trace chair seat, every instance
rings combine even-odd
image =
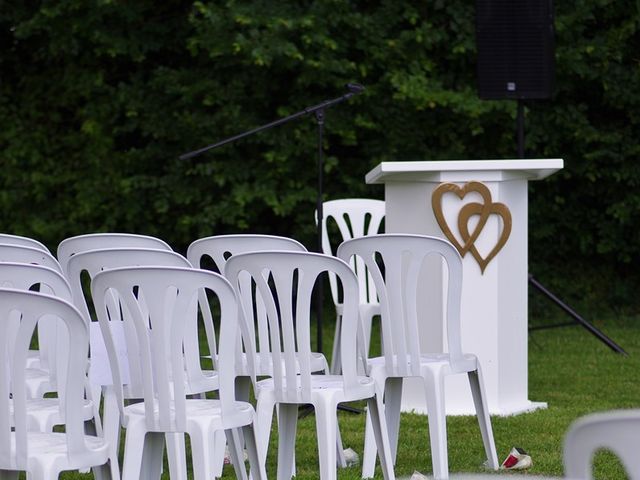
[[[59,403],[59,399],[55,398],[39,398],[35,399],[28,399],[26,403],[26,408],[28,420],[33,428],[38,428],[38,430],[43,432],[50,431],[56,425],[60,425],[64,423],[64,409],[60,412]],[[93,401],[85,399],[84,403],[82,417],[86,421],[93,419]],[[13,416],[13,405],[10,403],[10,411]]]
[[[456,364],[457,369],[453,370],[448,353],[432,353],[428,354],[420,354],[421,372],[424,368],[435,369],[440,369],[442,374],[446,375],[454,373],[468,372],[477,370],[478,366],[478,362],[477,357],[473,354],[463,354],[463,360]],[[371,375],[377,377],[383,370],[385,377],[401,376],[398,374],[396,375],[393,368],[389,368],[384,356],[369,359],[367,362],[371,371]],[[410,358],[407,354],[407,362],[410,363]],[[395,364],[396,356],[392,356]]]
[[[219,400],[211,399],[186,399],[187,433],[190,429],[190,425],[199,424],[206,421],[217,429],[235,428],[252,423],[255,415],[253,407],[250,403],[238,401],[234,402],[234,407],[231,411],[231,415],[226,415],[223,420],[222,415],[221,404]],[[130,421],[135,421],[136,417],[144,419],[145,415],[145,406],[144,401],[125,407],[125,427],[130,428]],[[158,431],[167,432],[165,427],[158,427]],[[156,403],[154,412],[158,412],[158,407]],[[174,411],[172,408],[172,415]]]
[[[66,433],[53,433],[27,432],[27,439],[29,450],[28,464],[56,464],[59,470],[76,470],[106,463],[109,455],[108,445],[103,438],[89,435],[84,435],[87,451],[70,459],[68,455]],[[8,466],[2,465],[2,469],[11,470],[18,470],[15,462],[15,435],[12,433],[9,458],[12,460]]]
[[[268,376],[273,374],[273,360],[271,354],[262,354],[258,353],[255,358],[256,363],[255,365],[256,375],[261,376]],[[326,371],[327,365],[326,359],[323,353],[311,352],[311,366],[310,366],[312,373]],[[249,371],[248,364],[246,355],[243,353],[241,356],[241,364],[236,366],[237,376],[249,376]],[[204,356],[203,358],[211,359],[211,356]]]
[[[218,373],[213,370],[204,370],[202,371],[204,378],[196,380],[191,385],[185,380],[185,395],[194,395],[217,390],[219,387],[219,382]],[[123,385],[123,393],[126,399],[136,399],[144,397],[142,391],[132,389],[130,385]]]
[[[51,383],[49,372],[39,368],[27,368],[25,371],[25,376],[28,396],[32,398],[37,398],[41,397],[46,393],[51,392],[56,390]]]
[[[300,377],[297,377],[297,385],[296,392],[292,394],[285,386],[284,393],[287,399],[278,401],[297,403],[302,403],[307,402],[313,403],[316,396],[326,396],[328,391],[332,390],[334,398],[337,403],[358,400],[372,397],[375,393],[376,387],[373,379],[365,376],[357,376],[358,387],[352,389],[350,394],[346,395],[344,391],[344,378],[340,375],[311,375],[311,399],[300,399],[299,395],[302,389]],[[257,388],[256,392],[258,396],[274,389],[275,383],[273,379],[269,378],[257,382]],[[282,378],[283,385],[286,385],[286,378]]]

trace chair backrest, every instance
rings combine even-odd
[[[187,258],[194,267],[200,267],[206,257],[211,258],[220,273],[224,275],[224,268],[227,261],[232,255],[258,251],[276,250],[306,252],[306,248],[298,241],[290,238],[270,235],[252,234],[233,234],[208,237],[194,241],[187,249]],[[268,345],[268,330],[264,305],[258,296],[256,303],[256,329],[258,333],[258,343],[254,337],[253,342],[260,353],[263,345]],[[213,321],[210,317],[210,312],[205,311],[205,325],[213,325]],[[250,278],[246,277],[241,282],[244,288],[250,288]],[[266,370],[256,374],[270,374]],[[253,338],[256,330],[252,329],[251,334]],[[207,331],[207,336],[211,335]]]
[[[419,376],[420,357],[418,301],[424,294],[420,290],[423,283],[419,281],[423,273],[426,258],[431,255],[440,255],[448,268],[446,296],[446,327],[447,345],[453,370],[462,359],[460,313],[462,278],[462,260],[455,247],[445,240],[433,237],[405,234],[381,234],[345,241],[338,249],[338,257],[346,261],[350,260],[352,256],[358,256],[364,261],[375,284],[380,301],[383,349],[387,368],[393,368],[394,376]]]
[[[33,290],[36,286],[41,293],[46,293],[61,298],[69,303],[73,302],[70,286],[61,273],[43,266],[21,263],[12,263],[0,262],[0,288],[8,288],[26,291]],[[56,318],[39,321],[37,326],[38,336],[38,347],[40,355],[40,368],[49,371],[50,381],[54,388],[58,386],[57,378],[65,379],[65,365],[56,361],[58,351],[64,351],[68,346],[68,341],[63,331],[58,328]],[[15,335],[20,322],[19,316],[15,316],[13,322]]]
[[[62,273],[62,269],[58,261],[51,254],[44,250],[28,246],[24,246],[15,244],[0,244],[0,262],[5,262],[24,263],[45,266]]]
[[[300,251],[303,252],[308,250],[299,242],[291,238],[271,235],[251,234],[233,234],[231,235],[224,235],[214,236],[198,239],[190,244],[187,251],[187,258],[195,268],[201,268],[203,258],[210,257],[218,269],[221,274],[227,261],[230,256],[247,252],[271,250]]]
[[[325,254],[336,255],[336,245],[347,240],[380,233],[382,222],[385,216],[385,202],[381,200],[358,198],[350,198],[327,201],[323,203],[322,240],[322,249]],[[360,303],[377,303],[377,297],[374,285],[362,261],[356,258],[351,260],[351,264],[359,280]],[[329,274],[330,287],[334,303],[339,303],[339,293],[335,276]],[[330,237],[330,225],[334,222],[342,238],[332,241]]]
[[[341,332],[341,352],[343,360],[343,374],[345,389],[349,390],[357,383],[356,372],[356,340],[359,327],[357,279],[347,264],[337,258],[316,253],[273,251],[233,255],[226,263],[225,274],[238,294],[242,320],[245,324],[243,332],[251,330],[254,325],[252,320],[255,298],[253,289],[242,288],[241,281],[244,275],[250,276],[263,300],[268,321],[270,345],[273,367],[273,376],[277,401],[304,402],[310,400],[311,351],[310,318],[312,293],[319,276],[325,272],[334,272],[341,283],[344,293],[344,308]],[[250,340],[244,344],[248,354],[256,351]]]
[[[85,323],[77,309],[63,299],[40,293],[10,289],[0,289],[0,360],[4,365],[11,364],[10,368],[0,368],[0,469],[26,470],[29,457],[29,447],[27,433],[27,424],[25,374],[27,357],[31,339],[38,322],[45,316],[56,316],[66,328],[70,343],[75,347],[67,351],[67,374],[64,398],[60,401],[64,410],[66,440],[70,457],[80,456],[88,451],[85,443],[83,417],[84,373],[87,366],[88,336]],[[21,320],[15,340],[11,339],[6,330],[10,323],[6,320],[15,315],[18,311]],[[13,418],[10,417],[9,401],[13,406]],[[9,351],[13,351],[13,358],[8,362]],[[14,342],[10,349],[8,343]]]
[[[58,245],[57,252],[57,257],[62,267],[64,273],[67,274],[67,265],[71,256],[84,251],[111,248],[147,248],[165,250],[172,250],[168,244],[159,238],[143,235],[127,233],[94,233],[70,237],[64,240]]]
[[[88,322],[91,317],[82,284],[82,276],[85,271],[91,280],[101,271],[108,269],[131,266],[150,266],[154,265],[169,266],[192,267],[186,258],[170,250],[143,248],[125,247],[121,248],[108,248],[84,251],[77,253],[70,257],[67,263],[67,277],[72,290],[74,304],[83,314]]]
[[[37,240],[29,237],[20,236],[16,235],[0,233],[0,244],[10,244],[17,245],[26,246],[42,250],[48,253],[50,253],[49,249],[43,244]]]
[[[219,368],[220,390],[219,394],[224,415],[233,410],[234,394],[236,336],[239,335],[237,306],[233,289],[223,277],[213,272],[188,268],[152,267],[130,267],[108,270],[97,274],[92,283],[92,295],[95,300],[99,323],[104,335],[112,371],[114,375],[114,385],[121,409],[123,408],[122,367],[110,334],[107,300],[113,293],[119,298],[128,339],[128,345],[136,345],[136,355],[127,355],[129,369],[141,368],[141,377],[136,380],[132,379],[129,387],[144,399],[147,426],[158,431],[186,431],[185,384],[191,385],[193,380],[183,366],[186,362],[188,325],[184,320],[185,312],[197,313],[199,290],[206,289],[218,297],[221,312]],[[140,298],[144,298],[148,308],[141,308]]]
[[[74,305],[81,311],[88,323],[92,320],[87,296],[91,296],[89,291],[86,295],[83,289],[83,273],[86,272],[91,282],[100,271],[116,268],[135,266],[167,266],[191,268],[191,265],[186,258],[170,250],[160,250],[144,248],[110,248],[112,249],[92,250],[77,253],[70,257],[67,266],[67,273],[72,292]],[[187,368],[192,372],[200,372],[200,360],[198,355],[192,355],[193,347],[189,351]],[[189,340],[190,345],[198,345],[197,326],[197,319],[188,316],[189,322],[196,322],[191,325]],[[91,346],[91,356],[94,357],[94,350],[102,351],[101,339],[92,329]],[[113,297],[109,304],[109,309],[112,319],[118,319],[120,307],[117,298]],[[103,378],[104,371],[92,361],[92,367],[91,380]],[[140,372],[139,368],[135,368],[129,372],[134,380],[139,378]]]
[[[629,479],[634,480],[640,479],[640,455],[638,455],[638,441],[640,437],[640,409],[633,410],[619,410],[593,414],[582,417],[571,425],[564,439],[563,457],[565,472],[565,477],[578,480],[589,480],[593,479],[592,466],[593,456],[599,449],[608,449],[618,456],[625,468]]]

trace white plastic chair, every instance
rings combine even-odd
[[[638,455],[638,445],[640,437],[640,409],[632,410],[619,410],[592,414],[582,417],[571,425],[564,439],[563,458],[566,478],[578,480],[593,480],[592,463],[594,454],[601,449],[608,449],[618,456],[625,468],[629,479],[634,480],[640,479],[640,455]]]
[[[324,254],[335,255],[337,246],[343,241],[379,233],[385,214],[385,202],[381,200],[358,198],[330,200],[323,203],[322,248]],[[362,261],[355,258],[351,264],[358,278],[360,303],[360,313],[364,328],[365,342],[365,351],[368,352],[373,317],[379,314],[379,305],[374,285]],[[340,329],[342,307],[336,278],[334,274],[329,274],[330,289],[336,310],[336,332]],[[331,368],[331,373],[339,373],[341,368],[340,353],[340,336],[335,334],[334,338]],[[329,231],[332,224],[336,224],[341,238],[331,240]]]
[[[445,376],[455,374],[467,374],[481,431],[489,468],[498,469],[498,464],[480,363],[476,356],[462,351],[460,316],[462,281],[462,263],[460,255],[450,243],[439,238],[405,234],[382,234],[345,241],[338,249],[338,256],[348,262],[352,256],[358,256],[364,261],[375,284],[381,304],[381,323],[383,346],[383,356],[367,360],[368,369],[378,386],[385,391],[385,409],[394,461],[396,457],[403,378],[422,377],[425,386],[434,477],[438,479],[448,479],[448,464],[444,385]],[[446,352],[426,354],[420,352],[417,302],[421,295],[419,281],[425,258],[430,255],[441,256],[448,269],[446,297]],[[365,451],[363,461],[363,478],[373,477],[375,454],[369,432],[365,435]]]
[[[73,255],[84,251],[109,248],[147,248],[165,250],[172,250],[170,246],[165,242],[158,238],[150,236],[127,233],[93,233],[75,236],[64,239],[58,246],[57,251],[57,257],[62,267],[64,273],[67,274],[67,265],[69,260]]]
[[[285,237],[255,234],[236,234],[207,237],[195,241],[188,247],[187,258],[193,266],[200,267],[208,256],[218,269],[220,273],[224,274],[224,268],[229,258],[233,255],[258,251],[269,251],[273,250],[307,252],[306,248],[296,240]],[[256,376],[270,376],[273,371],[271,353],[269,347],[269,336],[263,302],[258,298],[242,297],[247,301],[255,301],[255,329],[250,329],[251,341],[258,350],[256,369]],[[312,372],[326,371],[327,363],[323,353],[312,353]],[[239,376],[249,376],[245,357],[237,366]],[[243,291],[251,290],[250,278],[246,278],[242,283]],[[247,399],[249,391],[240,392],[240,398]],[[257,339],[255,333],[256,328],[258,333]],[[205,323],[213,324],[212,320]]]
[[[280,236],[257,234],[230,234],[201,238],[190,244],[187,251],[187,258],[195,267],[200,267],[207,263],[207,258],[211,260],[220,273],[224,273],[224,267],[228,259],[233,255],[250,252],[276,250],[306,252],[306,248],[295,239]],[[244,301],[255,302],[255,310],[247,304],[245,308],[255,313],[253,320],[256,328],[250,330],[251,342],[256,346],[258,353],[255,368],[255,374],[259,376],[269,376],[273,374],[272,358],[269,346],[269,333],[264,305],[258,293],[256,297],[248,296],[242,297]],[[236,385],[237,398],[241,400],[248,400],[250,383],[248,380],[249,374],[246,355],[242,355],[236,362],[237,375],[239,375]],[[326,359],[323,354],[314,352],[312,356],[311,372],[326,372],[328,367]],[[342,448],[342,443],[338,440],[337,449],[339,465],[345,468],[346,462]],[[243,291],[252,291],[250,278],[245,278],[242,282]],[[209,311],[202,312],[206,319],[205,325],[214,325]],[[215,332],[207,331],[207,337],[215,337]],[[212,356],[215,364],[216,353],[212,352]],[[256,342],[256,329],[258,334]]]
[[[228,282],[220,275],[207,271],[173,267],[131,267],[104,271],[96,276],[92,283],[92,292],[100,325],[104,335],[114,380],[114,387],[126,431],[123,479],[158,478],[161,463],[163,434],[187,432],[191,440],[194,476],[195,480],[209,480],[213,479],[212,463],[215,432],[226,430],[237,478],[247,478],[238,437],[233,429],[243,428],[254,479],[266,479],[264,465],[259,463],[253,428],[255,413],[250,403],[235,401],[234,384],[235,379],[236,337],[240,334],[235,296]],[[194,390],[201,380],[183,366],[189,362],[189,322],[184,319],[185,314],[197,315],[198,293],[204,288],[218,296],[221,315],[219,358],[219,400],[187,399],[189,387]],[[130,375],[128,389],[145,400],[141,403],[124,406],[123,358],[116,352],[111,334],[108,302],[114,292],[120,302],[129,353],[126,366],[130,372],[139,368],[140,377]],[[145,305],[141,305],[141,298],[145,298]]]
[[[88,335],[85,323],[79,312],[69,303],[59,298],[39,293],[8,289],[0,289],[0,356],[3,364],[12,366],[0,369],[0,477],[18,479],[18,471],[25,471],[31,480],[56,480],[61,471],[99,467],[100,473],[108,478],[108,446],[103,439],[85,434],[83,428],[84,375],[87,363]],[[75,347],[67,350],[65,395],[59,403],[64,412],[59,415],[65,419],[65,433],[35,432],[27,430],[27,397],[25,389],[25,368],[29,345],[37,323],[45,316],[55,315],[66,327],[69,343]],[[6,330],[11,322],[6,320],[18,311],[21,319],[14,344],[9,348],[8,341],[11,337]],[[8,358],[11,349],[13,358]]]
[[[29,237],[0,233],[0,244],[8,244],[24,246],[30,247],[42,250],[48,253],[51,253],[47,247],[39,241]]]
[[[71,303],[71,291],[67,281],[61,274],[46,267],[36,265],[0,262],[0,287],[28,291],[35,286],[39,287],[41,293],[46,293],[60,298]],[[69,345],[65,333],[66,329],[61,329],[58,325],[58,319],[54,318],[43,318],[38,324],[40,336],[40,362],[48,371],[52,389],[58,392],[59,396],[64,396],[63,388],[66,375],[66,366],[63,361],[58,361],[58,356],[63,357],[65,361]],[[27,402],[28,429],[44,432],[52,431],[53,427],[64,423],[64,417],[60,416],[58,398],[35,398],[29,397]],[[83,420],[91,420],[93,416],[93,405],[90,399],[85,399],[83,406]],[[15,328],[19,325],[19,315],[14,318]],[[31,370],[27,369],[24,375],[28,377]],[[41,331],[48,331],[47,335],[42,335]],[[12,344],[8,343],[10,351]]]
[[[89,377],[92,384],[93,399],[99,398],[102,387],[106,386],[104,378],[110,376],[103,370],[107,367],[106,351],[104,346],[102,329],[98,328],[97,322],[92,321],[88,303],[82,288],[82,276],[85,271],[91,280],[100,272],[109,269],[133,266],[165,266],[191,268],[189,261],[173,251],[144,248],[112,248],[108,249],[83,251],[69,257],[66,268],[73,296],[73,302],[87,320],[91,335],[91,361]],[[197,317],[190,316],[186,339],[188,346],[185,367],[193,380],[187,394],[195,395],[214,390],[218,388],[218,376],[215,370],[202,370],[200,363]],[[173,435],[168,441],[168,455],[171,478],[186,478],[186,464],[184,446],[184,440],[178,435]],[[107,422],[105,418],[105,434],[113,447],[112,455],[118,455],[119,424]],[[110,305],[112,314],[116,319],[119,315],[119,303],[113,298]],[[139,382],[141,371],[137,366],[129,372],[134,382]],[[125,396],[130,399],[139,398],[139,393],[125,388]],[[105,352],[99,360],[95,360],[94,352]]]
[[[356,336],[359,329],[357,279],[349,266],[339,259],[325,255],[303,252],[279,252],[258,252],[234,255],[226,262],[225,275],[234,287],[239,298],[246,297],[247,291],[240,286],[246,276],[250,276],[264,301],[265,310],[268,320],[273,370],[272,377],[257,383],[258,442],[261,459],[266,462],[267,450],[274,407],[279,406],[278,466],[277,479],[290,479],[293,472],[293,460],[298,404],[312,404],[315,409],[321,480],[336,479],[337,407],[339,403],[367,399],[385,478],[394,479],[384,415],[380,415],[382,405],[375,383],[370,377],[358,376],[356,365]],[[311,300],[313,288],[319,276],[326,271],[334,272],[341,282],[344,294],[341,349],[343,357],[343,375],[311,374],[310,320]],[[240,302],[245,331],[254,327],[245,302]],[[247,352],[256,350],[248,336],[245,340]],[[251,358],[248,365],[253,368]]]
[[[61,267],[57,260],[47,251],[40,248],[35,248],[14,243],[12,244],[0,244],[0,262],[21,263],[36,265],[41,265],[62,273]],[[55,391],[55,387],[51,384],[46,365],[40,365],[40,352],[37,350],[30,350],[27,363],[28,372],[27,377],[29,386],[28,390],[31,398],[40,398],[46,393]],[[38,337],[45,339],[53,334],[47,330],[53,328],[51,322],[44,322],[38,326]]]

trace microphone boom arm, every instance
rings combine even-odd
[[[234,136],[218,142],[193,151],[179,156],[181,160],[192,158],[208,151],[229,143],[234,142],[240,139],[285,123],[300,117],[305,116],[320,110],[323,110],[333,105],[347,100],[355,95],[360,93],[365,89],[361,85],[351,83],[347,85],[349,92],[337,98],[325,101],[321,103],[304,109],[296,113]]]

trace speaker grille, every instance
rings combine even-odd
[[[551,0],[476,0],[476,35],[478,58],[478,89],[480,97],[486,99],[538,99],[551,97],[554,77],[554,41],[553,10]]]

